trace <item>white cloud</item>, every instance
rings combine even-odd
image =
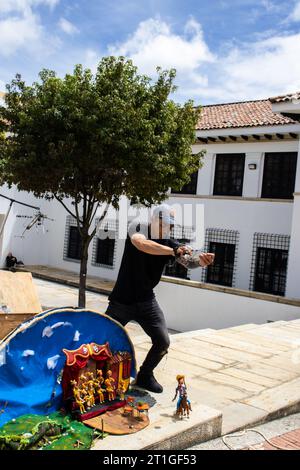
[[[218,55],[212,53],[205,40],[201,26],[198,22],[192,19],[186,24],[182,35],[175,34],[167,23],[157,18],[141,22],[135,32],[121,44],[109,46],[109,54],[129,56],[143,73],[153,76],[158,65],[168,69],[173,67],[177,69],[177,77],[176,81],[179,87],[174,98],[181,101],[192,97],[196,102],[220,102],[263,98],[278,94],[300,89],[300,63],[297,59],[300,55],[300,34],[279,35],[275,32],[271,32],[267,38],[256,38],[250,43],[242,43],[237,46],[228,44]]]
[[[42,28],[36,16],[31,13],[29,13],[22,17],[13,16],[0,21],[0,42],[1,46],[0,50],[0,54],[7,56],[13,53],[22,46],[29,47],[33,43],[37,42],[41,36]]]
[[[44,5],[52,9],[60,0],[1,0],[0,5],[0,55],[7,56],[11,55],[21,48],[27,50],[37,53],[43,51],[45,54],[46,48],[51,49],[54,43],[52,38],[47,37],[41,23],[39,15],[35,13],[34,8],[40,5]]]
[[[150,75],[154,72],[157,66],[161,66],[165,68],[170,68],[175,67],[179,72],[192,73],[194,69],[204,62],[212,62],[215,60],[214,56],[209,50],[204,40],[201,25],[192,19],[186,24],[184,34],[181,36],[172,32],[170,26],[165,22],[157,18],[152,18],[140,23],[137,29],[123,44],[111,45],[108,49],[110,54],[115,55],[121,55],[131,57],[136,65],[141,69],[141,71]]]
[[[262,0],[262,6],[268,11],[266,12],[272,13],[276,13],[281,11],[282,10],[282,6],[281,4],[277,4],[270,0]]]
[[[299,22],[300,20],[300,1],[298,1],[295,6],[289,18],[292,21]]]
[[[67,34],[71,35],[79,32],[79,30],[76,26],[66,19],[64,18],[60,18],[59,23],[58,23],[61,30]]]
[[[219,65],[221,76],[220,83],[216,83],[217,87],[214,94],[220,98],[241,100],[267,97],[278,94],[288,92],[295,91],[300,89],[300,63],[297,59],[300,55],[300,33],[283,36],[274,36],[264,40],[241,46],[230,51],[227,57],[220,58]]]
[[[100,62],[101,58],[101,54],[95,50],[90,48],[85,50],[82,61],[84,67],[87,68],[91,69],[92,72],[95,73],[97,69],[98,62]]]
[[[52,9],[58,4],[60,0],[0,0],[0,14],[6,13],[17,12],[25,14],[33,7],[40,6],[38,5],[43,5],[47,6]]]
[[[0,78],[0,92],[4,92],[5,90],[5,84]],[[0,99],[1,101],[1,97]]]

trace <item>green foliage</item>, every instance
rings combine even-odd
[[[100,62],[95,75],[78,64],[72,73],[61,79],[51,70],[42,70],[39,81],[28,87],[18,74],[7,87],[6,106],[0,109],[1,128],[11,134],[0,147],[5,158],[4,172],[6,182],[17,185],[20,190],[33,191],[35,195],[52,198],[54,194],[61,198],[68,197],[79,202],[87,196],[98,202],[107,202],[117,206],[120,195],[127,195],[131,201],[147,204],[156,203],[164,200],[169,187],[178,189],[189,180],[189,175],[199,168],[200,155],[191,156],[191,146],[195,138],[195,125],[199,116],[191,101],[181,106],[168,99],[174,87],[175,70],[163,71],[159,69],[157,81],[153,84],[147,76],[140,76],[130,60],[122,58],[107,57]]]
[[[5,424],[0,430],[0,450],[23,450],[27,449],[32,450],[85,450],[91,447],[93,440],[96,436],[94,430],[77,421],[72,420],[68,415],[64,415],[59,412],[52,412],[49,416],[29,414],[21,416]],[[79,440],[81,445],[77,446]]]
[[[81,237],[82,251],[80,274],[79,305],[84,307],[88,249],[89,244],[96,232],[95,227],[90,233],[90,227],[99,204],[105,203],[104,217],[109,203],[117,209],[120,196],[127,196],[131,202],[149,205],[165,200],[169,187],[178,190],[190,180],[190,175],[201,167],[202,154],[192,155],[191,146],[195,140],[195,126],[199,116],[199,109],[195,109],[190,101],[181,106],[170,100],[169,96],[174,90],[175,70],[165,71],[158,68],[158,79],[153,83],[149,77],[139,75],[135,66],[123,57],[105,57],[99,64],[94,76],[89,69],[84,70],[80,64],[76,66],[73,73],[59,79],[52,70],[42,70],[39,75],[40,80],[27,87],[19,74],[6,87],[5,106],[0,107],[0,134],[5,132],[5,138],[0,138],[0,184],[16,185],[19,190],[32,191],[36,197],[56,198],[76,220]],[[70,198],[75,211],[65,205],[64,198]]]

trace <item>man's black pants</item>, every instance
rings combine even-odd
[[[142,327],[145,332],[152,339],[152,346],[147,355],[140,369],[140,373],[151,374],[163,357],[167,354],[170,343],[168,331],[163,313],[155,297],[143,302],[139,302],[127,305],[111,300],[105,314],[116,320],[124,326],[131,321],[136,321]]]

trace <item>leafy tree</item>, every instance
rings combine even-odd
[[[7,136],[0,148],[2,155],[2,183],[15,184],[19,190],[32,191],[35,196],[58,200],[76,220],[82,243],[80,273],[79,306],[85,306],[85,294],[88,254],[88,247],[97,229],[92,223],[99,205],[103,208],[101,220],[105,217],[110,204],[117,209],[120,196],[126,195],[132,203],[151,204],[159,203],[167,197],[168,188],[179,189],[190,180],[190,175],[201,166],[201,154],[191,155],[191,145],[195,139],[195,127],[199,114],[190,101],[183,105],[177,104],[168,98],[174,90],[175,70],[165,71],[157,68],[158,75],[155,83],[147,76],[140,75],[131,61],[121,57],[106,57],[101,60],[95,74],[79,65],[75,66],[73,74],[68,74],[63,78],[57,77],[55,71],[43,70],[39,73],[40,80],[28,87],[18,74],[6,87],[5,106],[0,108],[0,130],[5,131]],[[72,201],[72,205],[66,204],[66,197]]]

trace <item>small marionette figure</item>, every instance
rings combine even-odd
[[[175,395],[172,401],[176,400],[177,395],[179,395],[177,403],[176,412],[178,413],[183,402],[185,402],[189,410],[191,410],[191,406],[190,402],[187,398],[187,388],[185,382],[185,376],[183,375],[177,375],[176,379],[178,384],[178,385],[175,391]]]
[[[103,403],[105,400],[104,395],[105,389],[102,388],[100,384],[97,386],[96,387],[96,391],[98,395],[99,399],[99,403]]]
[[[73,394],[75,401],[79,407],[81,413],[85,413],[85,409],[84,406],[85,400],[82,398],[80,390],[76,381],[77,380],[71,380],[70,382],[73,388]]]
[[[87,383],[87,379],[86,375],[82,374],[79,377],[79,385],[80,383],[81,387],[85,387],[86,383]]]
[[[101,383],[99,384],[102,385],[104,381],[103,374],[103,373],[101,369],[97,369],[96,375],[97,375],[96,383],[97,382]]]
[[[88,394],[87,385],[83,383],[82,383],[80,388],[79,389],[82,397],[85,399]]]
[[[105,401],[104,397],[104,393],[102,393],[106,390],[102,388],[102,385],[104,381],[104,380],[101,368],[97,370],[97,377],[94,381],[94,386],[99,398],[99,402],[102,403]]]
[[[86,382],[89,387],[94,386],[95,380],[95,378],[93,372],[89,371],[91,372],[87,372],[86,377],[87,375],[87,382]]]
[[[87,384],[87,393],[86,400],[88,404],[89,407],[91,407],[95,405],[95,392],[94,383],[90,381]]]
[[[117,392],[119,396],[122,401],[125,399],[125,393],[127,389],[125,381],[122,379],[120,379],[119,382],[119,386]]]
[[[113,377],[112,376],[112,371],[108,369],[105,381],[106,391],[108,394],[108,400],[110,401],[114,400],[115,396],[115,390],[114,383],[115,381]]]

